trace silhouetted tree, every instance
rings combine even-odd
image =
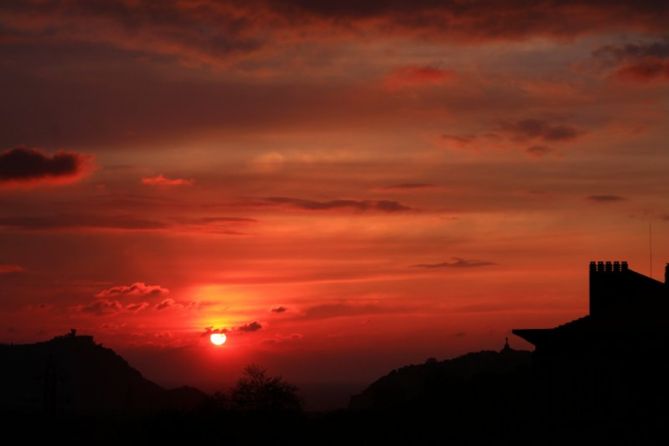
[[[279,376],[273,377],[267,376],[266,370],[254,364],[246,367],[243,375],[236,384],[231,393],[231,402],[234,409],[245,411],[255,411],[260,412],[273,411],[296,412],[302,410],[302,402],[299,396],[297,387],[286,382]]]

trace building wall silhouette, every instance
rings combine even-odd
[[[513,333],[533,344],[535,349],[532,355],[537,400],[551,416],[583,418],[640,417],[667,411],[669,399],[669,285],[631,270],[626,262],[590,262],[589,271],[589,315],[553,328],[533,329],[514,329]],[[669,265],[664,276],[669,275]]]

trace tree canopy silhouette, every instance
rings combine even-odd
[[[284,381],[281,376],[268,376],[266,370],[255,364],[246,367],[242,376],[231,391],[231,402],[234,409],[243,411],[266,412],[271,411],[298,412],[302,410],[302,402],[299,396],[297,387]]]

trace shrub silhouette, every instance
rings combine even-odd
[[[232,390],[230,399],[232,408],[236,410],[255,412],[300,412],[302,408],[302,402],[299,396],[297,387],[284,381],[280,376],[270,377],[262,367],[253,364],[246,367],[242,376]]]

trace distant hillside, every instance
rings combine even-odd
[[[415,408],[424,408],[448,406],[455,410],[477,405],[484,405],[489,408],[505,406],[511,398],[516,404],[520,395],[524,395],[527,381],[523,379],[529,372],[531,352],[511,350],[507,345],[502,351],[483,351],[475,353],[469,353],[453,359],[441,361],[430,359],[423,364],[402,367],[377,380],[361,393],[352,397],[349,407],[354,410],[377,409],[394,409],[411,410]],[[470,407],[477,410],[482,408]]]
[[[56,337],[49,341],[31,344],[11,345],[0,345],[0,409],[7,411],[25,411],[85,413],[107,411],[130,413],[152,411],[164,409],[189,409],[201,404],[206,398],[205,394],[196,389],[185,387],[172,390],[167,390],[148,380],[112,350],[95,343],[91,336],[78,336],[73,331],[70,335]]]

